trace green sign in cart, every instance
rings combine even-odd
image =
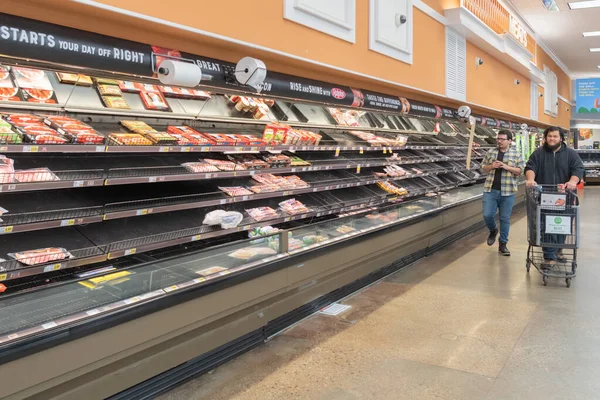
[[[548,234],[571,235],[571,216],[555,215],[546,215],[545,233]]]

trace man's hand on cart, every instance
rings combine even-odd
[[[577,184],[570,181],[564,185],[564,186],[567,191],[573,191],[577,190]]]
[[[533,180],[527,180],[526,182],[526,186],[529,187],[533,187],[537,186],[537,182]]]

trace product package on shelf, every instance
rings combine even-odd
[[[281,154],[274,154],[262,153],[261,158],[269,164],[271,168],[283,168],[291,166],[291,158],[285,155]]]
[[[254,193],[244,187],[240,186],[232,187],[224,187],[218,186],[219,190],[232,197],[252,195]]]
[[[352,126],[356,127],[360,126],[359,119],[365,113],[355,110],[345,110],[337,108],[327,108],[331,115],[338,124],[342,126]]]
[[[335,229],[335,231],[342,234],[347,234],[355,231],[356,230],[352,227],[347,225],[343,225],[339,227]]]
[[[11,114],[6,117],[7,120],[23,134],[23,140],[35,144],[63,144],[67,142],[67,139],[61,135],[55,130],[44,124],[42,118],[38,116],[30,114]]]
[[[157,132],[156,130],[143,121],[133,120],[123,120],[119,123],[131,132],[141,134],[148,132]]]
[[[90,126],[72,118],[55,116],[51,116],[44,119],[45,124],[57,130],[57,132],[65,136],[71,142],[77,144],[103,144],[105,140],[104,136],[100,134]]]
[[[175,145],[179,142],[177,139],[167,133],[163,132],[145,132],[141,134],[151,141],[154,145]]]
[[[250,217],[257,221],[261,221],[278,218],[279,216],[276,210],[275,210],[270,207],[256,207],[258,208],[246,209],[246,211]]]
[[[12,183],[14,180],[14,163],[13,159],[8,158],[4,155],[0,155],[0,183]]]
[[[158,91],[154,92],[155,91],[150,91],[142,90],[140,94],[142,101],[146,109],[151,110],[166,111],[170,111],[171,109],[164,96]]]
[[[224,160],[212,159],[204,159],[203,161],[218,168],[219,170],[224,171],[232,171],[243,170],[247,169],[242,165],[239,165],[233,162]]]
[[[14,177],[17,182],[22,183],[36,182],[53,181],[59,180],[59,178],[51,171],[47,168],[34,168],[36,169],[20,170],[16,170],[14,173]]]
[[[265,185],[273,186],[278,188],[274,190],[287,190],[291,189],[304,188],[310,186],[304,181],[295,175],[289,176],[279,176],[271,174],[258,174],[253,176],[253,180]]]
[[[277,253],[276,251],[268,247],[247,247],[235,251],[229,254],[229,257],[242,260],[248,260],[252,258],[257,256],[261,256],[276,255]]]
[[[25,265],[32,266],[43,264],[51,262],[64,260],[73,257],[65,248],[44,248],[42,249],[30,250],[13,253],[9,253],[8,256]]]
[[[19,87],[14,84],[11,76],[9,67],[0,65],[0,101],[6,101],[19,102],[23,100],[21,96]]]
[[[248,154],[236,154],[234,155],[229,155],[227,156],[230,160],[238,165],[242,165],[244,167],[249,170],[253,170],[266,169],[270,167],[268,163],[253,156]]]
[[[111,144],[133,146],[149,146],[153,145],[152,141],[151,141],[140,134],[130,133],[111,133],[108,137]]]
[[[204,162],[190,162],[186,163],[180,164],[190,172],[195,173],[200,173],[217,172],[221,171],[215,166]]]
[[[80,74],[64,73],[60,72],[56,72],[56,76],[59,82],[65,84],[70,84],[80,86],[92,86],[93,82],[90,76]]]
[[[253,185],[249,187],[249,191],[250,190],[254,193],[260,194],[261,193],[269,193],[277,191],[282,189],[277,185],[269,184],[262,184],[260,185]]]
[[[358,131],[352,130],[353,131],[348,131],[348,133],[366,142],[371,146],[404,146],[407,141],[407,136],[403,135],[399,135],[394,139],[385,138],[374,134],[369,132]]]
[[[267,144],[276,145],[319,145],[322,138],[322,135],[310,131],[294,129],[287,125],[274,122],[267,124],[263,132],[263,139]]]
[[[218,133],[203,133],[204,136],[210,141],[212,145],[219,146],[233,146],[236,144],[236,140],[229,137],[224,134]]]
[[[269,112],[269,108],[274,104],[273,100],[254,98],[243,96],[239,96],[235,95],[233,96],[229,96],[230,101],[234,104],[235,109],[240,112],[252,113],[254,119],[261,119],[267,116]]]
[[[249,134],[240,134],[242,135],[237,135],[241,140],[246,142],[246,145],[251,146],[266,146],[267,144],[265,141],[260,138],[254,136]]]
[[[167,131],[169,134],[181,141],[184,139],[191,145],[204,146],[212,145],[212,143],[209,139],[199,132],[192,128],[185,126],[168,126]]]
[[[159,90],[167,97],[172,97],[188,99],[193,99],[206,100],[211,98],[211,94],[210,92],[194,89],[184,88],[169,86],[159,86]]]
[[[310,212],[310,209],[308,208],[302,203],[293,198],[279,203],[280,209],[287,214],[292,215],[304,214]]]
[[[98,84],[97,87],[98,90],[101,95],[114,96],[122,96],[122,92],[119,86],[107,84]]]
[[[44,71],[35,69],[19,67],[12,67],[12,70],[16,85],[21,88],[23,100],[29,102],[57,104],[57,99],[54,90],[48,77]]]
[[[408,191],[404,188],[396,185],[390,182],[378,182],[377,185],[385,191],[391,194],[402,196],[407,195]]]
[[[100,96],[103,103],[107,108],[120,109],[130,109],[130,107],[124,97],[120,96]]]
[[[137,82],[125,81],[120,81],[119,83],[119,87],[122,92],[137,93],[141,92],[143,89],[143,84]]]
[[[313,165],[309,162],[304,160],[297,156],[293,155],[291,157],[290,155],[291,161],[291,166],[308,166]]]
[[[22,135],[14,131],[12,125],[1,117],[0,118],[0,144],[17,144],[22,143]]]
[[[395,165],[391,165],[384,168],[385,174],[386,175],[390,177],[401,177],[407,175],[407,171],[403,168],[401,166]]]

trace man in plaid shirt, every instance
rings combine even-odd
[[[497,148],[491,149],[486,155],[482,164],[482,168],[488,175],[484,186],[483,203],[483,217],[490,232],[487,243],[490,247],[495,243],[498,231],[495,219],[496,210],[499,210],[500,228],[499,251],[503,256],[510,256],[510,252],[507,247],[510,225],[510,219],[515,200],[515,195],[518,190],[518,184],[519,178],[523,173],[525,166],[525,161],[522,154],[518,152],[515,146],[511,146],[513,137],[511,131],[502,130],[497,133]]]

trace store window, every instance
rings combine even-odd
[[[356,37],[356,7],[355,0],[284,0],[284,18],[349,42],[355,43]]]
[[[446,28],[446,95],[451,98],[462,101],[466,101],[466,38],[450,28]]]
[[[412,0],[370,0],[369,5],[369,49],[406,63],[412,64],[413,58],[412,54],[413,40],[413,35]]]
[[[544,65],[544,72],[546,80],[544,87],[544,113],[553,116],[557,116],[558,112],[558,86],[557,78],[556,74]]]
[[[531,82],[530,93],[530,118],[533,120],[538,120],[539,116],[539,105],[538,101],[539,97],[539,92],[538,83],[533,81]]]

